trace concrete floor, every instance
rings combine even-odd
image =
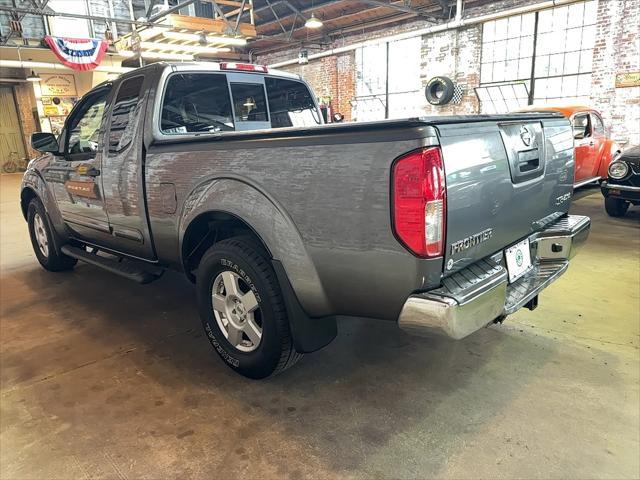
[[[501,326],[487,328],[458,343],[409,337],[388,322],[342,321],[338,338],[322,351],[307,356],[293,369],[268,381],[254,382],[237,376],[224,366],[203,336],[194,305],[194,288],[179,274],[168,274],[152,285],[139,286],[87,265],[79,265],[73,273],[46,273],[35,261],[17,202],[19,176],[1,176],[1,196],[0,471],[1,479],[34,478],[367,478],[640,478],[640,339],[640,208],[632,209],[625,219],[611,219],[604,214],[602,197],[596,188],[578,193],[573,211],[592,216],[592,236],[565,276],[542,295],[536,312],[520,311]]]

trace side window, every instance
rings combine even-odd
[[[250,122],[252,121],[265,122],[269,121],[268,117],[264,92],[264,88],[262,84],[239,83],[231,83],[231,90],[233,99],[236,122]]]
[[[596,114],[592,113],[591,116],[591,121],[593,128],[594,134],[597,136],[605,136],[605,130],[603,122],[601,118]]]
[[[170,77],[167,84],[162,107],[161,120],[161,131],[166,134],[178,134],[202,132],[214,133],[221,131],[231,131],[235,129],[226,76],[222,74],[210,74],[194,73],[192,74],[175,74]]]
[[[291,127],[303,127],[317,125],[321,123],[318,111],[314,102],[311,94],[308,89],[303,83],[295,81],[268,77],[264,80],[266,85],[272,126],[274,128]]]
[[[127,147],[131,142],[135,133],[139,117],[140,109],[139,99],[144,77],[139,76],[123,82],[120,87],[113,107],[109,137],[109,153],[116,153]]]
[[[582,139],[586,138],[590,136],[590,129],[589,114],[579,114],[574,116],[573,123],[573,129],[574,139]]]
[[[68,126],[68,137],[66,153],[70,155],[75,155],[82,154],[84,159],[93,158],[97,151],[100,139],[99,137],[108,91],[108,89],[104,89],[90,96],[87,101],[81,104],[79,110],[75,112]]]

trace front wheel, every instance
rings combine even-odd
[[[296,363],[302,356],[294,348],[286,311],[279,284],[265,251],[250,241],[232,238],[217,243],[204,253],[198,268],[196,281],[199,311],[206,334],[217,353],[231,369],[249,378],[260,379],[283,371]]]
[[[621,217],[625,215],[629,207],[629,202],[618,198],[610,197],[605,197],[605,209],[609,216],[616,217]]]
[[[50,226],[46,212],[42,204],[39,199],[33,198],[29,204],[27,217],[30,236],[33,249],[36,256],[41,266],[47,270],[55,272],[69,270],[73,268],[78,261],[63,254],[59,249],[59,242],[54,239],[55,233]]]

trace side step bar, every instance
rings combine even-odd
[[[65,245],[61,247],[61,252],[68,256],[93,265],[141,284],[149,283],[157,279],[162,275],[163,271],[159,268],[154,269],[154,271],[150,271],[146,266],[134,261],[114,259],[100,256],[96,253],[89,252],[82,248],[69,245]]]

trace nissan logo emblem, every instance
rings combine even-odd
[[[531,131],[528,127],[523,125],[520,130],[520,136],[524,145],[528,147],[531,146],[534,136],[533,138],[533,134]]]

